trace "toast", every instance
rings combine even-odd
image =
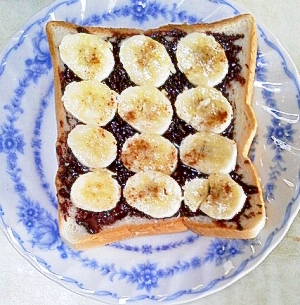
[[[247,239],[256,237],[264,225],[266,217],[261,185],[257,172],[248,156],[250,147],[256,132],[257,124],[251,105],[255,72],[257,45],[256,26],[254,18],[250,14],[246,14],[208,24],[172,24],[149,30],[118,28],[84,27],[61,21],[50,21],[46,28],[54,73],[57,138],[56,147],[58,167],[55,183],[57,191],[59,227],[61,238],[74,249],[83,249],[102,245],[137,236],[173,233],[191,230],[199,234],[218,237]],[[83,123],[66,109],[62,100],[68,85],[73,82],[81,82],[82,78],[75,74],[62,60],[59,48],[64,37],[69,34],[87,33],[102,37],[113,45],[114,65],[113,70],[101,81],[119,95],[129,87],[135,86],[120,60],[120,46],[123,41],[136,35],[143,35],[159,41],[165,46],[175,68],[163,84],[155,86],[167,95],[173,107],[177,96],[184,91],[197,87],[188,80],[179,69],[175,53],[178,41],[189,33],[199,32],[214,37],[225,50],[228,61],[228,72],[219,84],[213,86],[229,101],[234,115],[229,125],[220,135],[235,142],[237,150],[234,169],[228,174],[243,190],[246,197],[239,211],[230,219],[218,219],[209,216],[198,208],[193,211],[181,200],[178,211],[165,217],[151,216],[137,206],[128,204],[125,187],[128,179],[135,174],[126,168],[120,152],[125,141],[136,133],[140,133],[138,129],[128,125],[118,113],[102,127],[113,133],[117,140],[117,157],[107,168],[120,185],[120,198],[115,206],[105,211],[91,211],[80,208],[72,202],[70,193],[73,185],[79,177],[94,170],[83,165],[74,155],[68,144],[68,136],[73,129]],[[197,133],[188,123],[183,124],[174,111],[169,128],[161,133],[162,137],[168,138],[179,151],[180,142],[188,135]],[[207,180],[211,172],[204,172],[182,163],[179,152],[177,167],[170,174],[184,192],[186,183],[196,177]]]

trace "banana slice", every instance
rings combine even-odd
[[[140,85],[144,84],[147,85],[151,85],[158,87],[162,85],[170,75],[170,72],[175,73],[175,69],[170,57],[162,44],[149,37],[142,35],[135,35],[123,41],[120,47],[120,60],[128,74],[130,78],[135,84]]]
[[[68,145],[71,149],[73,153],[80,163],[90,168],[101,168],[106,167],[112,163],[116,157],[117,153],[117,142],[113,134],[103,128],[92,125],[77,125],[69,134],[67,140]]]
[[[207,35],[205,33],[193,32],[184,37],[178,42],[176,54],[179,69],[183,72],[191,83],[196,86],[201,85],[215,86],[221,82],[228,72],[228,61],[224,50],[221,45],[217,42],[213,36]]]
[[[152,86],[134,86],[126,89],[120,94],[119,98],[118,113],[125,121],[139,131],[144,132],[162,134],[167,130],[172,120],[173,110],[170,102],[164,94],[156,88]]]
[[[237,213],[241,211],[244,205],[246,198],[246,196],[241,186],[234,181],[228,174],[213,174],[208,177],[209,187],[209,194],[202,204],[200,206],[200,210],[212,218],[219,219],[232,219]]]
[[[233,111],[230,104],[221,92],[212,87],[202,87],[198,86],[198,87],[187,90],[178,95],[175,104],[177,115],[187,123],[198,131],[208,131],[216,133],[221,133],[230,125],[233,115]]]
[[[62,60],[76,75],[85,80],[90,79],[96,79],[101,81],[109,76],[114,66],[114,58],[111,43],[98,36],[84,33],[79,33],[75,34],[69,34],[63,37],[62,41],[59,47],[60,55]]]
[[[180,149],[180,157],[183,163],[205,174],[220,173],[228,173],[235,169],[237,154],[237,147],[235,141],[229,139],[217,134],[206,132],[199,132],[188,136],[181,142]]]
[[[76,179],[71,188],[71,192],[70,194],[72,202],[76,207],[86,210],[94,212],[100,212],[109,210],[115,207],[119,200],[121,195],[121,190],[120,186],[116,180],[112,177],[112,173],[107,170],[100,170],[87,173],[80,176]]]
[[[121,159],[125,166],[131,171],[136,172],[144,170],[153,170],[162,172],[169,175],[175,170],[177,163],[177,150],[171,142],[165,138],[159,135],[151,133],[144,133],[140,134],[137,134],[127,140],[124,144],[122,148]]]
[[[194,178],[186,183],[183,188],[184,192],[184,200],[185,204],[189,207],[192,212],[196,212],[199,207],[209,194],[209,183],[208,179],[200,178]]]
[[[96,80],[86,80],[88,81],[74,82],[67,85],[63,96],[62,100],[67,111],[73,115],[77,119],[86,124],[93,124],[103,126],[113,119],[115,115],[117,108],[117,93],[112,90],[106,85]]]
[[[182,198],[181,188],[175,180],[169,176],[163,173],[155,171],[140,171],[128,179],[124,189],[124,196],[128,204],[148,215],[155,218],[164,218],[173,216],[179,209],[181,204]]]

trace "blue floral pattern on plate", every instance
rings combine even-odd
[[[49,156],[55,142],[55,121],[54,116],[52,67],[44,27],[50,18],[62,19],[85,25],[122,26],[146,27],[169,23],[191,23],[212,21],[241,13],[244,10],[231,1],[200,0],[196,1],[164,1],[136,0],[118,1],[112,8],[107,0],[100,9],[97,0],[89,0],[83,19],[80,15],[81,5],[80,0],[58,1],[46,8],[30,21],[18,41],[2,55],[0,71],[0,87],[7,89],[2,95],[3,111],[0,122],[0,157],[5,169],[2,173],[7,191],[0,203],[0,223],[12,243],[40,270],[53,279],[73,290],[105,302],[118,303],[120,299],[150,303],[157,300],[183,302],[195,297],[202,297],[230,284],[259,264],[284,235],[299,208],[298,197],[299,169],[295,168],[299,149],[295,124],[299,121],[300,87],[297,74],[278,42],[264,27],[259,25],[259,49],[257,60],[255,99],[256,103],[255,109],[259,123],[264,122],[252,146],[250,154],[261,174],[268,208],[276,217],[268,222],[265,228],[257,239],[248,241],[201,237],[190,232],[185,233],[124,241],[90,251],[74,251],[66,246],[58,236],[57,205],[53,183],[55,171],[55,155]],[[294,103],[282,106],[278,102],[285,92]],[[8,84],[5,80],[6,73],[15,73],[17,81]],[[24,62],[17,65],[13,64],[18,54]],[[182,284],[179,291],[174,282]],[[275,69],[279,79],[273,79]],[[288,179],[282,181],[283,172]],[[278,207],[278,202],[283,202],[284,206]],[[283,188],[287,195],[282,197]]]

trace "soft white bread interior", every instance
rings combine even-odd
[[[240,45],[241,49],[237,56],[241,67],[241,72],[244,82],[233,79],[225,89],[234,112],[233,127],[233,138],[237,144],[237,165],[234,174],[242,185],[248,185],[250,190],[245,206],[237,216],[229,220],[216,220],[202,213],[167,218],[163,219],[147,218],[142,218],[135,216],[127,216],[111,225],[105,226],[98,233],[92,234],[88,233],[84,226],[79,225],[76,221],[76,209],[69,200],[65,198],[59,190],[64,187],[62,179],[57,179],[62,168],[59,168],[56,178],[57,196],[59,205],[58,214],[60,233],[61,237],[67,244],[76,249],[81,249],[103,245],[136,236],[182,232],[189,229],[199,234],[229,238],[254,238],[264,226],[266,217],[261,185],[256,171],[248,156],[250,147],[256,132],[257,123],[251,106],[257,49],[256,25],[253,17],[246,14],[208,24],[183,25],[168,25],[155,29],[146,30],[91,27],[83,28],[90,33],[112,40],[116,35],[125,37],[140,34],[150,35],[156,32],[162,32],[177,29],[186,33],[199,32],[207,32],[224,34],[228,36],[233,35],[243,35],[243,39],[238,39],[234,43]],[[57,130],[58,136],[56,145],[66,142],[67,135],[73,127],[69,122],[73,122],[68,115],[61,100],[64,89],[61,82],[61,73],[65,68],[59,53],[59,45],[65,35],[78,33],[78,26],[73,24],[61,21],[53,21],[48,23],[46,28],[53,65],[55,89],[55,97]],[[58,162],[60,158],[60,152],[58,152]],[[67,205],[69,211],[65,211]]]

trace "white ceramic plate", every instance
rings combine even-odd
[[[62,19],[85,25],[96,25],[122,27],[154,27],[171,22],[180,23],[208,22],[242,13],[243,9],[231,1],[209,0],[186,0],[181,1],[149,0],[104,1],[90,0],[61,0],[42,10],[25,25],[21,35],[13,39],[1,55],[0,78],[1,111],[0,116],[0,162],[1,166],[0,203],[0,223],[9,240],[20,253],[45,275],[71,290],[104,302],[115,304],[123,304],[128,300],[145,304],[152,304],[158,301],[175,304],[193,300],[218,291],[245,275],[259,264],[282,239],[299,209],[299,155],[300,151],[299,134],[295,125],[299,122],[300,92],[299,79],[294,65],[275,37],[262,25],[258,25],[259,43],[254,102],[254,106],[259,124],[258,135],[251,151],[251,155],[259,171],[264,189],[268,217],[267,224],[257,239],[248,241],[220,239],[201,237],[190,232],[163,236],[139,238],[84,252],[75,252],[64,245],[58,236],[57,211],[54,184],[56,165],[54,147],[56,135],[53,96],[53,77],[44,28],[46,22],[52,19]]]

